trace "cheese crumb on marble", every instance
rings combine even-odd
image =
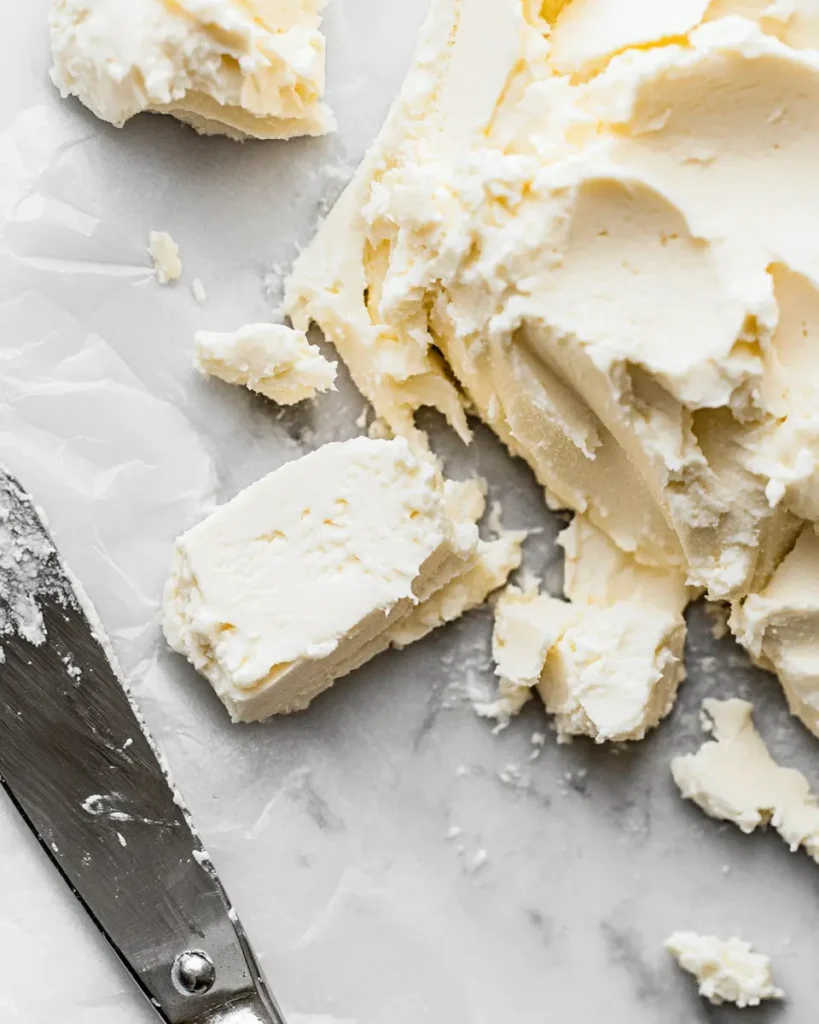
[[[169,233],[162,231],[150,231],[148,251],[153,261],[157,282],[163,286],[179,279],[182,273],[182,265],[178,245]]]
[[[333,129],[334,119],[322,100],[325,84],[325,40],[320,31],[322,0],[293,0],[284,4],[260,0],[53,0],[49,17],[53,63],[51,78],[63,96],[74,95],[100,118],[119,127],[140,111],[171,114],[205,134],[223,134],[233,138],[283,139],[304,135],[321,135]]]
[[[693,801],[709,816],[733,823],[745,833],[771,825],[794,852],[802,848],[819,863],[819,804],[805,776],[797,770],[780,766],[771,756],[764,741],[754,726],[752,704],[738,699],[721,700],[707,699],[702,703],[706,727],[712,730],[714,739],[708,741],[695,753],[674,758],[671,765],[672,774],[682,796]]]
[[[165,590],[163,627],[170,646],[187,657],[210,682],[235,721],[252,721],[305,708],[323,689],[392,644],[407,644],[484,598],[488,586],[502,585],[520,555],[506,550],[496,563],[480,544],[474,514],[483,512],[472,487],[445,483],[435,460],[425,451],[413,451],[405,439],[382,441],[362,437],[327,445],[277,470],[248,488],[177,541],[172,572]]]
[[[326,360],[317,347],[309,343],[305,334],[283,325],[268,323],[254,323],[228,333],[204,331],[196,332],[195,366],[204,374],[217,377],[229,383],[242,385],[282,405],[289,405],[315,397],[316,393],[335,389],[336,363]]]
[[[665,947],[676,959],[681,968],[693,975],[698,983],[700,995],[714,1004],[732,1003],[741,1008],[756,1006],[766,1000],[784,998],[784,992],[774,984],[770,958],[763,954],[753,952],[752,945],[735,937],[725,940],[712,936],[704,936],[691,932],[678,931],[672,934],[665,942]]]
[[[195,278],[191,283],[191,291],[194,299],[198,304],[202,305],[207,301],[208,295],[205,285],[200,278]]]
[[[535,589],[507,588],[497,603],[492,650],[500,682],[496,710],[499,717],[516,713],[536,688],[548,712],[554,715],[559,740],[585,734],[599,742],[639,739],[669,713],[684,673],[681,663],[686,628],[681,614],[686,601],[685,579],[679,574],[647,569],[636,564],[581,515],[559,537],[566,551],[565,588],[569,601],[559,600]]]

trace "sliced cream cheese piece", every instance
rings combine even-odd
[[[677,931],[665,941],[665,947],[675,958],[681,968],[694,976],[698,983],[699,994],[713,1004],[731,1003],[741,1008],[758,1005],[765,1000],[784,998],[784,992],[774,984],[772,966],[769,956],[755,952],[750,944],[735,937],[724,940],[714,936],[705,936],[692,932]]]
[[[819,805],[807,779],[797,770],[780,766],[771,756],[765,743],[753,724],[753,705],[740,699],[719,700],[705,699],[703,709],[714,736],[695,753],[676,757],[671,764],[673,777],[683,797],[692,800],[709,816],[733,823],[747,834],[770,824],[779,833],[792,852],[802,848],[819,863]]]
[[[565,739],[578,735],[592,736],[597,742],[641,739],[671,711],[678,687],[684,676],[682,661],[685,627],[681,616],[628,602],[620,602],[609,607],[581,606],[549,651],[537,688],[548,711],[554,714],[559,737]]]
[[[684,673],[682,665],[685,625],[682,614],[689,595],[682,574],[642,567],[627,556],[581,515],[577,517],[560,538],[567,552],[565,580],[568,603],[531,589],[507,588],[496,605],[493,653],[500,682],[498,710],[512,714],[522,705],[532,687],[537,688],[548,712],[554,715],[559,739],[566,740],[578,735],[590,736],[599,742],[640,739],[670,711]]]
[[[100,118],[120,127],[134,115],[144,111],[170,113],[205,134],[224,134],[235,139],[253,137],[266,139],[323,134],[335,127],[333,117],[321,100],[324,92],[325,40],[320,31],[322,0],[70,0],[53,0],[50,15],[53,81],[64,96],[75,95]]]
[[[242,385],[282,405],[290,405],[314,397],[318,393],[334,389],[337,364],[325,359],[318,347],[310,344],[305,334],[283,325],[270,323],[255,323],[244,326],[233,332],[200,331],[196,333],[196,352],[194,365],[205,375],[215,376],[229,383]]]
[[[178,540],[164,600],[164,631],[170,645],[189,659],[210,682],[235,721],[250,721],[305,708],[317,694],[394,642],[407,644],[481,599],[490,588],[501,584],[520,556],[513,545],[504,552],[480,546],[474,513],[482,510],[468,490],[446,486],[434,459],[424,451],[413,451],[403,438],[388,441],[358,438],[342,443],[333,443],[284,466],[255,483]]]

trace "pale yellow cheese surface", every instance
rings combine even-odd
[[[582,0],[544,5],[507,0],[435,0],[402,92],[354,180],[295,266],[287,287],[286,308],[298,328],[317,322],[348,365],[356,383],[392,431],[412,436],[416,409],[434,405],[468,441],[467,408],[473,408],[534,471],[553,505],[579,512],[634,564],[734,606],[739,637],[755,651],[759,645],[739,617],[769,585],[807,523],[819,519],[819,418],[819,203],[815,182],[819,153],[819,23],[814,0],[684,0],[670,5],[630,0]],[[816,732],[819,726],[804,630],[788,604],[755,657],[783,674],[794,711]]]

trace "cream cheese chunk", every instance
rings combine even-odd
[[[716,1005],[732,1003],[741,1008],[760,1005],[764,1000],[783,998],[784,992],[774,984],[770,957],[754,952],[750,944],[735,937],[725,940],[715,937],[680,931],[672,934],[665,942],[665,948],[675,957],[681,968],[694,976],[698,983],[700,995]]]
[[[600,742],[639,739],[669,713],[684,673],[682,660],[686,626],[681,614],[688,598],[684,577],[678,572],[641,567],[582,516],[578,516],[559,538],[566,551],[565,587],[568,603],[531,589],[507,588],[497,603],[492,647],[500,682],[497,710],[505,716],[516,711],[536,687],[548,712],[554,715],[559,740],[585,734]]]
[[[323,0],[53,0],[50,16],[53,82],[64,96],[74,95],[99,117],[119,127],[140,111],[172,114],[204,134],[224,134],[236,139],[250,138],[277,139],[323,134],[335,127],[331,113],[321,101],[324,91],[325,41],[319,29]]]
[[[757,663],[777,673],[782,684],[791,710],[815,735],[819,736],[819,541],[813,525],[806,525],[793,549],[779,565],[766,587],[759,593],[750,595],[733,609],[730,627]]]
[[[241,385],[282,405],[290,405],[314,397],[317,393],[334,389],[337,364],[326,360],[317,347],[309,343],[305,334],[283,325],[268,323],[255,323],[240,328],[234,332],[200,331],[196,333],[195,365],[203,374],[215,376],[229,383]]]
[[[156,278],[159,284],[165,285],[177,280],[182,276],[182,265],[178,245],[169,233],[162,231],[150,231],[148,251],[153,261]]]
[[[714,739],[708,741],[695,753],[674,758],[671,766],[674,779],[683,797],[693,800],[708,816],[732,822],[746,834],[770,824],[781,836],[792,852],[802,848],[819,863],[819,804],[806,778],[798,770],[782,767],[773,760],[764,741],[754,726],[751,703],[737,699],[721,700],[705,699],[703,709],[713,728]]]
[[[391,441],[358,438],[328,445],[280,468],[246,489],[177,541],[172,572],[164,594],[164,628],[167,641],[209,680],[235,721],[251,721],[303,709],[323,690],[388,646],[409,643],[483,599],[519,562],[519,549],[482,548],[475,521],[484,508],[471,487],[444,481],[434,459],[424,451],[414,452],[402,437]]]
[[[578,511],[638,566],[682,574],[690,591],[752,611],[807,522],[819,522],[819,206],[814,179],[819,153],[819,10],[813,0],[680,0],[557,0],[544,4],[474,0],[435,0],[403,89],[352,183],[293,267],[284,304],[296,327],[317,323],[349,366],[353,379],[392,432],[412,436],[419,406],[437,407],[467,441],[466,408],[472,408],[531,466],[553,506]],[[757,659],[781,674],[794,708],[816,729],[816,714],[793,692],[812,688],[803,634],[770,629]]]

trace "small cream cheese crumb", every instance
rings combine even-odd
[[[182,273],[182,264],[179,254],[179,247],[169,233],[162,231],[150,231],[148,251],[152,258],[154,265],[156,278],[159,284],[164,285],[179,279]]]
[[[208,297],[206,288],[201,279],[195,278],[191,283],[191,292],[196,302],[202,305],[206,302]]]
[[[560,740],[586,734],[599,742],[640,739],[670,711],[683,674],[682,661],[685,627],[682,612],[687,596],[684,578],[678,573],[639,566],[582,516],[578,516],[559,538],[566,551],[565,588],[569,603],[531,589],[509,587],[497,602],[493,644],[496,673],[500,677],[498,711],[506,715],[516,712],[535,687],[554,718]]]
[[[100,118],[120,127],[131,117],[143,111],[172,114],[204,134],[223,134],[235,139],[251,137],[283,139],[303,135],[321,135],[335,127],[333,117],[321,100],[324,92],[325,41],[320,31],[322,0],[289,0],[272,4],[267,0],[108,0],[53,0],[49,19],[53,60],[51,78],[63,96],[74,95]]]
[[[459,612],[462,602],[444,608],[435,603],[443,591],[475,572],[481,558],[475,512],[474,488],[446,484],[433,457],[424,451],[413,451],[405,439],[381,441],[361,437],[342,443],[329,444],[278,469],[244,491],[177,541],[171,576],[165,590],[163,628],[170,645],[185,656],[209,680],[235,721],[252,721],[305,708],[320,692],[391,644],[408,642]],[[426,602],[434,602],[435,614],[424,614]]]
[[[665,948],[674,956],[681,967],[697,979],[701,996],[716,1005],[732,1003],[741,1008],[757,1006],[764,1000],[783,998],[784,992],[773,984],[771,961],[766,955],[753,952],[751,945],[735,937],[725,940],[712,936],[702,936],[692,932],[675,932],[665,941]]]
[[[799,770],[782,767],[774,761],[753,723],[751,703],[737,699],[721,700],[707,699],[702,703],[715,739],[706,741],[696,753],[675,757],[670,768],[683,797],[693,800],[710,817],[732,822],[746,834],[771,824],[794,853],[801,847],[819,863],[819,806],[807,780]]]
[[[256,322],[229,333],[202,331],[196,333],[195,365],[203,374],[215,376],[229,383],[242,385],[282,405],[289,405],[315,397],[316,393],[334,389],[337,364],[325,359],[318,348],[309,343],[305,334],[283,325]]]

